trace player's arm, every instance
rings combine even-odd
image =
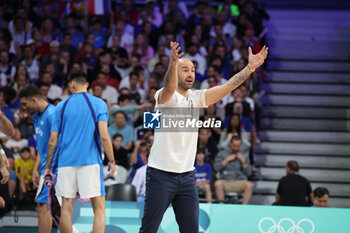
[[[205,93],[205,100],[207,105],[210,105],[215,103],[222,99],[225,96],[238,87],[245,81],[246,81],[252,72],[257,68],[262,65],[268,53],[268,49],[265,45],[257,55],[252,54],[252,50],[249,46],[249,62],[247,66],[242,70],[238,73],[233,76],[224,84],[210,88]]]
[[[1,154],[0,159],[0,173],[1,173],[3,177],[1,181],[1,185],[2,184],[8,183],[7,182],[9,179],[9,174],[5,161],[3,156]]]
[[[50,137],[47,152],[47,159],[45,169],[45,175],[48,174],[51,169],[52,163],[53,158],[56,150],[58,139],[59,132],[52,131]]]
[[[0,131],[7,135],[7,136],[11,136],[11,138],[14,134],[14,128],[12,122],[6,117],[4,113],[0,110]]]
[[[114,160],[113,148],[111,140],[109,135],[108,130],[107,122],[102,121],[98,121],[98,127],[100,135],[101,143],[107,156],[109,161],[108,164],[110,173],[109,175],[113,176],[116,170],[115,159]]]
[[[158,101],[159,104],[163,104],[169,101],[172,97],[176,90],[178,83],[178,76],[177,72],[178,66],[178,61],[181,56],[185,53],[181,52],[179,55],[179,52],[181,48],[177,42],[170,42],[171,52],[171,57],[168,68],[167,72],[165,75],[164,86],[162,90],[161,90],[159,94]]]
[[[35,165],[33,170],[32,181],[35,187],[38,187],[40,178],[40,175],[38,169],[39,171],[39,167],[41,163],[41,159],[39,153],[38,153],[36,157]]]

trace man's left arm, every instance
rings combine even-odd
[[[52,161],[56,150],[58,139],[59,132],[52,131],[50,137],[47,152],[47,159],[46,163],[44,176],[48,174],[51,171]]]
[[[210,105],[216,103],[239,86],[248,79],[248,78],[255,70],[257,68],[263,64],[266,57],[268,53],[268,47],[264,46],[261,51],[257,54],[256,55],[252,54],[252,50],[249,46],[249,62],[247,66],[242,70],[229,79],[226,83],[209,89],[205,92],[205,97],[206,105]]]
[[[98,121],[98,127],[100,135],[101,143],[105,151],[109,161],[108,164],[108,171],[110,171],[110,172],[109,176],[113,176],[116,171],[116,163],[114,158],[112,142],[111,141],[110,136],[108,132],[108,129],[107,122],[103,121]]]

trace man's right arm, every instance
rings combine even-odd
[[[8,183],[7,182],[9,179],[9,173],[5,163],[5,159],[4,161],[3,156],[0,156],[0,173],[1,173],[3,177],[1,181],[1,185],[2,184]]]
[[[0,131],[7,135],[7,136],[11,136],[11,138],[14,134],[14,128],[12,123],[5,115],[1,110],[0,113]]]
[[[171,52],[171,57],[166,75],[165,74],[164,86],[163,88],[160,92],[157,100],[159,104],[163,104],[168,102],[172,97],[176,90],[178,83],[178,71],[177,73],[178,65],[178,61],[180,57],[184,54],[183,52],[179,54],[179,52],[181,48],[177,42],[170,42]]]
[[[40,178],[39,170],[38,172],[41,163],[41,159],[39,153],[37,153],[37,155],[34,168],[33,170],[32,181],[35,187],[38,187]]]

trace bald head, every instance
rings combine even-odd
[[[179,61],[179,66],[187,65],[192,66],[190,65],[194,66],[193,65],[192,61],[186,58],[180,58]]]

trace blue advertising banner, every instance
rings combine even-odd
[[[350,233],[350,209],[332,208],[292,207],[241,205],[200,204],[200,211],[199,224],[201,233],[229,233],[233,232],[246,233]],[[116,202],[106,201],[106,233],[134,233],[138,232],[140,226],[143,213],[143,202]],[[76,201],[73,215],[73,225],[81,232],[92,232],[93,212],[91,205]],[[179,232],[172,207],[169,207],[164,216],[161,224],[158,233],[177,233]]]

